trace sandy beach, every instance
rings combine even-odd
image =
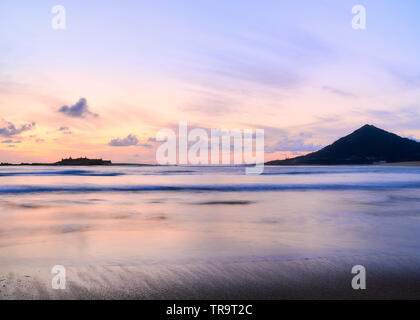
[[[420,161],[412,161],[408,162],[400,162],[390,163],[382,164],[380,165],[387,166],[420,166]]]
[[[253,261],[230,263],[210,263],[128,266],[91,266],[80,268],[68,267],[66,290],[53,290],[51,286],[52,275],[45,269],[30,270],[0,274],[0,299],[417,299],[420,295],[420,259],[403,256],[378,255],[380,256],[363,256],[307,259],[298,259],[283,261]],[[351,268],[356,263],[364,265],[367,271],[367,290],[353,290],[351,286]]]

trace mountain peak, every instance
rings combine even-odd
[[[381,129],[376,127],[376,126],[368,124],[365,124],[365,125],[356,130],[357,131],[366,131],[370,130],[369,131],[373,130],[382,131],[386,131]]]
[[[365,125],[356,130],[351,134],[345,137],[350,137],[353,135],[368,135],[377,134],[382,135],[384,134],[393,135],[393,133],[388,132],[373,125],[367,124],[365,124]]]
[[[420,143],[406,138],[403,138],[395,134],[376,127],[374,125],[366,124],[350,134],[339,139],[330,145],[320,150],[307,155],[285,160],[272,161],[267,164],[310,164],[314,165],[331,164],[370,164],[383,161],[388,162],[411,161],[420,161]]]

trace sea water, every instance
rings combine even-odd
[[[265,167],[263,175],[246,176],[244,167],[114,166],[71,167],[66,166],[0,166],[0,271],[8,271],[18,266],[50,266],[125,265],[193,262],[198,261],[263,261],[271,259],[283,259],[376,254],[400,254],[416,256],[420,254],[420,167],[362,166],[333,166]]]

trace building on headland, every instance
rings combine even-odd
[[[62,159],[62,160],[55,163],[53,164],[58,165],[110,165],[113,163],[109,160],[97,159],[89,159],[86,157],[81,158],[83,157],[72,159],[74,158],[68,157],[70,158]]]

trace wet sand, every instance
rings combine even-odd
[[[420,166],[420,161],[412,161],[408,162],[400,162],[390,163],[382,164],[380,165],[387,166]]]
[[[209,300],[218,299],[418,299],[420,295],[420,258],[400,256],[377,255],[379,256],[361,256],[307,259],[297,259],[282,261],[275,260],[213,263],[205,262],[186,264],[133,265],[70,267],[66,269],[67,281],[65,290],[52,290],[51,285],[52,274],[45,268],[26,270],[19,268],[19,272],[0,273],[0,299],[205,299]],[[351,270],[356,263],[365,266],[367,273],[367,290],[353,290],[351,286],[352,277]]]

